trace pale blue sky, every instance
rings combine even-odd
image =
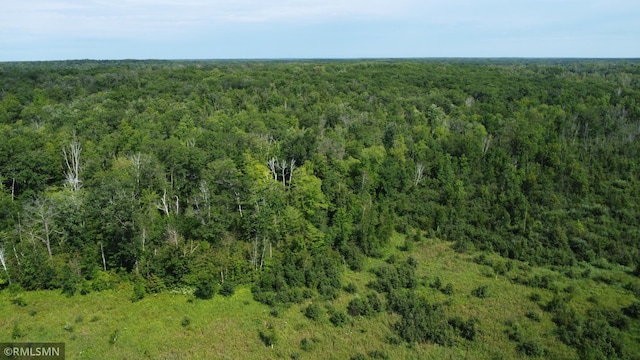
[[[183,1],[153,0],[0,0],[0,61],[87,59],[227,59],[250,58],[362,58],[397,57],[640,57],[640,0],[632,0],[306,0],[187,0]]]

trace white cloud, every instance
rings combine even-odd
[[[0,29],[10,33],[35,36],[57,34],[76,37],[97,36],[101,37],[122,36],[130,37],[145,34],[169,33],[195,27],[248,22],[293,22],[297,23],[320,22],[338,18],[389,18],[403,14],[410,8],[410,0],[275,0],[271,1],[245,0],[241,1],[227,0],[194,0],[178,1],[156,0],[10,0],[0,15]]]
[[[430,56],[450,53],[449,49],[460,49],[455,55],[520,54],[524,48],[527,54],[543,53],[546,48],[548,54],[560,53],[585,53],[585,48],[603,49],[600,53],[608,54],[615,43],[619,53],[630,54],[638,50],[628,50],[640,40],[640,28],[636,24],[640,14],[640,2],[634,0],[183,0],[0,0],[0,58],[27,58],[29,53],[43,49],[51,49],[38,58],[85,57],[92,51],[102,56],[128,57],[131,52],[142,54],[152,48],[154,54],[173,54],[192,47],[194,55],[207,50],[216,58],[227,53],[259,57],[264,52],[277,57],[301,52],[300,45],[307,45],[314,56],[338,56],[343,52],[350,54],[380,54],[384,56]],[[76,51],[72,56],[66,48]]]

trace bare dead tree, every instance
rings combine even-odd
[[[488,150],[492,139],[492,135],[491,134],[487,134],[489,135],[485,136],[483,143],[483,154],[485,154]]]
[[[14,243],[13,248],[14,256],[15,256],[18,266],[21,266],[20,260],[17,253],[16,248]]]
[[[0,263],[2,266],[8,278],[9,284],[11,284],[11,279],[9,274],[7,268],[5,260],[5,255],[4,248],[0,248]]]
[[[238,210],[240,214],[241,217],[243,217],[243,213],[242,206],[240,199],[240,193],[236,191],[234,191],[236,197],[236,201],[238,206]]]
[[[414,177],[414,185],[417,186],[422,180],[424,176],[424,172],[425,168],[423,164],[422,163],[418,163],[416,166]]]
[[[195,211],[202,225],[206,225],[207,222],[211,217],[210,192],[207,186],[207,182],[203,180],[200,183],[199,188],[200,192],[192,201],[195,208]]]
[[[257,265],[258,257],[258,235],[256,232],[253,244],[253,250],[251,256],[251,263],[254,268],[254,270],[257,270],[258,268],[258,263]]]
[[[277,181],[277,173],[276,169],[277,161],[275,158],[271,158],[267,163],[267,164],[273,175],[275,180]]]
[[[168,224],[167,229],[167,241],[171,244],[177,246],[178,246],[179,242],[179,235],[178,231],[174,228]]]
[[[142,228],[141,241],[142,249],[143,253],[145,251],[146,237],[146,227],[143,226]]]
[[[36,199],[33,204],[26,209],[30,217],[30,219],[33,225],[29,232],[33,239],[38,239],[45,244],[50,258],[52,257],[51,242],[51,236],[54,232],[54,208],[50,202],[45,200]]]
[[[292,178],[293,173],[295,168],[296,168],[295,163],[296,163],[295,159],[293,159],[290,161],[289,184],[291,184]]]
[[[100,242],[100,246],[102,259],[103,265],[103,270],[105,271],[107,270],[106,265],[106,261],[105,257],[104,250],[102,242]]]
[[[260,263],[259,269],[262,269],[264,264],[265,255],[266,251],[266,242],[264,237],[263,236],[262,243],[262,247],[263,245],[262,251]]]
[[[285,171],[287,168],[287,162],[286,160],[282,160],[279,165],[281,169],[282,175],[282,179],[283,187],[286,187],[285,180]]]
[[[169,208],[167,200],[167,190],[165,189],[161,198],[159,204],[156,204],[156,207],[163,212],[167,217],[169,214]]]
[[[67,185],[71,186],[72,190],[75,191],[79,190],[81,188],[80,171],[80,156],[82,149],[77,139],[74,137],[73,141],[68,145],[62,148],[64,158],[67,169],[65,174],[66,180]]]
[[[135,173],[136,183],[136,187],[139,187],[141,174],[141,168],[142,162],[141,155],[139,152],[134,154],[127,156],[128,160],[132,163]]]

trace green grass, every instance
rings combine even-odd
[[[580,274],[589,269],[589,276],[569,279],[560,269],[533,267],[514,261],[510,270],[498,275],[492,266],[473,262],[478,253],[460,254],[452,250],[450,243],[429,239],[415,246],[411,253],[400,251],[404,238],[396,234],[380,259],[367,259],[363,272],[344,271],[343,284],[356,284],[357,293],[353,294],[344,291],[333,301],[319,301],[323,314],[319,321],[309,320],[303,313],[311,302],[278,308],[277,314],[269,307],[254,301],[248,287],[239,286],[231,297],[216,296],[210,300],[197,300],[188,295],[165,293],[150,295],[135,303],[130,301],[132,290],[130,285],[121,285],[118,289],[68,297],[57,291],[38,291],[13,294],[6,290],[0,292],[0,341],[10,341],[17,329],[18,341],[65,341],[67,359],[113,359],[136,358],[163,359],[272,359],[283,358],[322,359],[347,359],[358,353],[365,355],[385,355],[393,359],[510,359],[523,357],[507,334],[508,324],[517,323],[522,339],[542,345],[546,351],[545,358],[574,359],[578,356],[575,350],[556,339],[552,315],[542,308],[557,292],[571,297],[570,306],[582,314],[594,306],[618,309],[638,300],[623,285],[629,283],[638,284],[639,280],[622,267],[598,268],[583,263],[570,270]],[[368,270],[382,265],[391,254],[400,261],[412,255],[418,262],[419,291],[430,301],[445,303],[448,316],[459,315],[464,319],[476,318],[478,331],[475,341],[461,340],[454,347],[398,342],[392,328],[398,316],[390,313],[381,313],[370,318],[353,318],[343,327],[335,327],[329,322],[329,308],[344,310],[353,296],[363,296],[372,291],[365,285],[375,277]],[[552,278],[550,288],[533,288],[514,281],[517,276],[531,277],[537,275]],[[635,320],[631,325],[631,351],[638,354],[639,324]],[[430,286],[438,276],[443,286],[453,284],[453,293],[448,295]],[[275,333],[274,347],[266,346],[259,336],[261,331]],[[483,285],[487,286],[488,296],[483,299],[471,295],[472,290]],[[490,253],[485,259],[496,265],[507,261]],[[25,307],[11,302],[17,295],[22,299]],[[539,301],[531,301],[532,292],[539,295]]]

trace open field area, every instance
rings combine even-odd
[[[336,327],[329,321],[327,309],[346,309],[350,299],[372,292],[366,285],[375,277],[367,272],[345,271],[344,283],[356,285],[356,293],[342,291],[336,300],[320,301],[323,315],[317,321],[305,317],[304,311],[310,302],[284,307],[271,307],[255,302],[248,287],[239,287],[231,297],[217,295],[209,300],[195,299],[189,295],[167,292],[147,296],[138,302],[130,302],[132,288],[124,283],[116,289],[68,297],[55,290],[12,293],[6,290],[0,293],[0,319],[0,339],[27,342],[65,342],[68,359],[116,359],[131,358],[170,359],[268,359],[287,358],[316,359],[345,359],[361,354],[371,358],[438,359],[509,359],[522,357],[517,341],[510,339],[511,324],[516,324],[521,338],[543,348],[543,354],[532,358],[577,359],[577,352],[557,339],[557,327],[545,307],[557,293],[568,295],[568,306],[583,314],[593,308],[616,309],[628,306],[638,299],[630,289],[640,289],[640,281],[627,273],[629,269],[622,267],[603,269],[584,264],[561,269],[536,268],[515,261],[512,269],[500,275],[491,266],[477,264],[474,260],[479,254],[459,254],[451,249],[451,243],[430,239],[417,246],[411,254],[418,262],[417,272],[420,283],[416,289],[430,301],[446,303],[446,314],[478,319],[475,341],[461,340],[451,347],[428,344],[398,343],[392,329],[399,316],[385,312],[370,317],[350,316],[346,324]],[[622,339],[631,358],[640,352],[640,321],[636,319],[627,323],[628,329]],[[516,283],[513,278],[522,277],[547,276],[552,279],[549,288],[535,288]],[[269,328],[273,328],[278,338],[273,347],[266,346],[258,334]],[[453,293],[446,295],[431,286],[437,277],[444,284],[453,284]],[[472,290],[482,285],[488,286],[488,297],[481,299],[471,295]],[[385,255],[401,259],[410,255],[391,247]],[[588,270],[591,275],[577,279],[567,278],[566,273],[582,273]],[[494,255],[486,257],[495,264],[504,264],[507,260]],[[384,264],[383,260],[370,260],[366,266],[371,268]],[[397,237],[392,245],[401,247],[402,239]],[[23,299],[24,305],[12,303],[15,298]],[[532,300],[532,294],[538,294],[540,299]]]

